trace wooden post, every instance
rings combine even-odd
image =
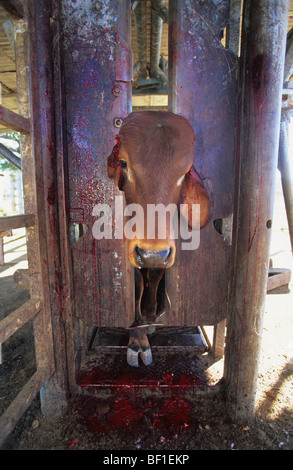
[[[259,355],[269,262],[269,255],[278,149],[282,90],[289,1],[285,0],[244,0],[240,71],[237,148],[236,153],[236,173],[234,223],[234,254],[233,277],[227,329],[227,338],[224,375],[226,387],[228,411],[231,417],[236,420],[248,420],[254,412]]]
[[[43,216],[43,224],[39,226],[39,234],[42,246],[43,275],[48,285],[48,289],[44,304],[50,314],[52,325],[54,345],[54,361],[55,369],[54,373],[41,389],[41,408],[44,415],[51,418],[61,417],[67,410],[67,371],[65,342],[65,335],[62,296],[62,280],[60,270],[60,246],[58,216],[58,194],[56,182],[56,163],[57,153],[55,141],[55,130],[53,72],[52,39],[51,27],[52,15],[52,0],[46,0],[42,2],[32,1],[27,3],[27,9],[29,37],[32,118],[33,126],[33,138],[32,147],[38,161],[38,175],[36,180],[40,188],[40,198],[38,202],[38,207]],[[40,348],[44,346],[40,344]]]

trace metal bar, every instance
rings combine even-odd
[[[231,0],[229,16],[229,24],[227,30],[227,45],[232,52],[239,56],[240,48],[240,36],[241,16],[241,12],[242,0]]]
[[[289,0],[245,0],[243,11],[242,41],[239,76],[240,78],[239,89],[238,128],[236,155],[237,181],[234,212],[234,259],[229,313],[228,317],[224,375],[228,412],[232,419],[246,421],[253,416],[256,392],[258,367],[269,264],[269,255],[278,149],[284,66]]]
[[[3,157],[12,164],[12,165],[21,170],[21,159],[15,155],[12,151],[7,148],[2,144],[0,142],[0,155]]]
[[[21,134],[25,134],[29,133],[31,129],[30,120],[30,119],[16,113],[0,105],[0,125],[3,125],[7,127],[12,130],[20,132]]]
[[[0,447],[4,444],[5,440],[12,431],[19,420],[23,414],[27,409],[39,391],[41,387],[45,380],[49,379],[48,370],[37,370],[37,372],[33,375],[7,409],[4,413],[0,418]]]
[[[41,302],[35,299],[31,299],[28,301],[6,317],[0,322],[0,345],[5,341],[17,331],[26,323],[36,315],[40,311],[41,307]]]
[[[4,217],[0,217],[0,232],[2,232],[6,231],[24,227],[33,227],[35,224],[35,215],[33,214],[20,214],[20,215]]]

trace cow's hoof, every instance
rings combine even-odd
[[[127,361],[130,366],[134,367],[138,367],[139,365],[138,359],[140,348],[136,348],[134,349],[128,346],[127,351]]]
[[[136,347],[132,348],[128,346],[127,351],[127,362],[130,366],[135,367],[139,367],[139,355],[140,355],[143,362],[146,366],[150,365],[152,362],[152,352],[150,347]]]
[[[152,362],[152,352],[150,347],[144,348],[143,346],[140,351],[140,353],[143,363],[147,366],[151,364]]]

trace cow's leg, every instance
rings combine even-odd
[[[139,364],[139,354],[146,366],[152,363],[152,354],[147,335],[154,331],[154,327],[140,327],[139,325],[150,323],[155,323],[157,311],[157,297],[159,284],[164,274],[165,269],[152,269],[148,268],[139,270],[136,267],[135,272],[135,327],[130,332],[127,353],[127,361],[129,365],[137,367]]]
[[[144,291],[142,300],[141,311],[143,320],[147,323],[155,322],[157,311],[157,301],[158,287],[161,280],[164,274],[165,269],[143,269],[144,283]]]
[[[127,361],[129,365],[136,367],[139,365],[138,360],[140,354],[143,361],[146,366],[152,363],[152,355],[151,350],[147,336],[147,328],[141,327],[137,327],[131,330],[130,330],[128,347],[127,350]],[[141,300],[143,292],[144,286],[144,282],[142,274],[140,270],[136,268],[135,271],[135,324],[138,325],[142,323],[141,308]]]

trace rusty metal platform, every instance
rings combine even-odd
[[[136,433],[139,425],[147,430],[158,431],[167,434],[181,433],[192,424],[193,397],[202,400],[206,399],[208,393],[217,393],[221,391],[221,381],[217,383],[211,381],[208,373],[209,361],[203,353],[208,349],[200,331],[194,328],[166,328],[168,335],[163,329],[157,328],[156,333],[149,336],[152,347],[153,361],[151,365],[146,366],[141,362],[140,367],[132,367],[128,365],[126,356],[128,337],[127,332],[117,329],[110,335],[108,331],[100,331],[91,351],[85,356],[76,379],[77,392],[74,396],[73,407],[72,411],[86,428],[89,433],[100,433],[123,430],[123,434]]]
[[[153,333],[149,335],[149,340],[152,347],[156,349],[171,348],[185,348],[192,347],[195,351],[205,352],[208,346],[200,327],[181,327],[177,326],[175,327],[156,327]],[[101,349],[114,348],[118,349],[127,347],[129,336],[128,330],[121,328],[98,328],[95,334],[93,334],[94,338],[90,340],[91,345],[90,349],[97,351]]]
[[[165,331],[158,328],[157,332],[149,337],[152,349],[153,361],[152,365],[146,366],[141,362],[140,367],[132,367],[127,364],[126,356],[128,335],[119,330],[110,335],[104,332],[99,333],[99,341],[95,342],[91,351],[83,359],[76,381],[80,393],[103,394],[101,395],[128,393],[133,392],[137,395],[145,396],[149,394],[174,395],[200,392],[210,386],[206,372],[207,362],[202,355],[208,348],[200,331],[194,334],[195,329],[179,329],[176,334],[165,334]]]

